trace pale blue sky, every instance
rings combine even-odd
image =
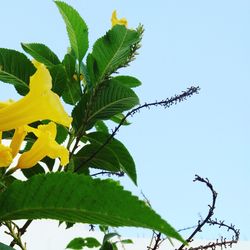
[[[74,6],[80,13],[88,24],[91,44],[110,27],[110,17],[113,10],[117,8],[118,16],[128,18],[129,27],[136,27],[139,22],[145,25],[145,33],[138,59],[123,72],[138,77],[144,84],[136,90],[141,99],[141,103],[163,99],[181,91],[192,85],[198,85],[202,88],[200,94],[191,98],[187,101],[167,110],[160,108],[142,111],[129,120],[134,124],[122,129],[118,135],[128,148],[134,157],[137,167],[139,188],[136,190],[128,179],[122,181],[126,187],[139,194],[141,189],[151,202],[153,208],[157,211],[177,229],[194,225],[199,218],[199,214],[206,216],[207,206],[210,201],[210,192],[201,184],[192,183],[195,173],[209,178],[219,194],[215,213],[216,217],[234,224],[241,229],[241,240],[250,240],[250,205],[249,196],[250,162],[249,155],[250,127],[249,109],[250,103],[249,95],[250,71],[250,37],[249,33],[250,13],[250,2],[241,0],[201,1],[197,0],[181,1],[156,0],[152,1],[74,0],[66,2]],[[41,42],[46,44],[62,58],[68,45],[65,27],[56,7],[52,1],[34,1],[30,0],[20,1],[9,0],[2,3],[0,19],[1,29],[0,47],[21,50],[20,42]],[[12,88],[6,89],[6,85],[0,84],[0,99],[17,98]],[[209,228],[198,237],[209,238],[215,235]]]

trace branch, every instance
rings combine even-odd
[[[29,226],[32,222],[32,220],[27,220],[25,224],[24,224],[22,228],[18,228],[17,226],[18,233],[18,236],[21,237],[26,231]],[[15,238],[10,244],[10,248],[11,247],[15,246],[17,242],[16,242]]]
[[[190,243],[194,237],[198,232],[201,232],[202,227],[208,222],[213,215],[214,213],[215,206],[217,195],[217,194],[213,188],[212,184],[210,183],[208,179],[201,178],[200,176],[196,175],[194,181],[194,182],[198,181],[206,184],[207,186],[210,190],[212,194],[212,205],[209,205],[209,209],[208,213],[206,217],[203,221],[198,221],[198,224],[196,228],[192,234],[185,240],[189,243]],[[185,245],[183,244],[177,249],[180,250],[184,249]]]
[[[221,228],[223,227],[227,229],[227,231],[232,231],[234,234],[231,239],[232,240],[228,240],[224,237],[222,237],[214,242],[209,242],[208,244],[196,247],[192,247],[187,250],[204,250],[208,249],[215,250],[217,246],[218,247],[223,248],[232,247],[232,245],[237,243],[239,239],[240,231],[239,229],[235,229],[235,226],[231,224],[232,225],[228,225],[223,222],[225,221],[218,221],[216,218],[215,220],[209,219],[207,223],[211,226],[217,225],[220,229]]]
[[[157,101],[150,103],[146,103],[135,108],[128,112],[123,118],[117,127],[115,127],[115,128],[111,134],[107,139],[90,157],[77,167],[74,171],[76,172],[83,166],[90,161],[108,144],[114,137],[120,128],[129,116],[133,116],[136,113],[145,108],[149,108],[153,106],[157,107],[158,106],[163,106],[164,108],[168,108],[181,102],[186,100],[189,96],[190,97],[195,94],[198,94],[200,90],[199,86],[195,87],[191,86],[191,87],[179,94],[161,101]]]
[[[209,249],[214,250],[218,247],[223,248],[232,247],[232,245],[238,242],[240,233],[239,229],[235,229],[235,225],[228,225],[223,222],[225,221],[218,221],[217,219],[213,220],[210,218],[212,217],[214,213],[217,194],[209,180],[207,179],[202,178],[197,175],[196,174],[194,181],[197,181],[205,183],[212,193],[212,205],[209,205],[209,209],[207,217],[203,220],[198,222],[198,225],[194,231],[189,237],[186,241],[189,243],[193,240],[194,236],[199,232],[201,232],[202,227],[206,224],[212,226],[216,225],[220,228],[224,227],[228,231],[232,231],[234,234],[230,240],[228,240],[224,237],[222,237],[213,242],[209,242],[208,244],[195,247],[185,248],[185,250],[205,250]],[[184,245],[183,244],[178,250],[184,249]]]
[[[98,172],[90,175],[92,176],[92,177],[100,175],[106,175],[107,174],[109,176],[114,175],[118,177],[122,177],[126,174],[122,171],[116,172],[104,171],[100,171],[102,172]]]

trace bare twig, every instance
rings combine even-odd
[[[92,177],[100,175],[108,175],[109,176],[114,175],[120,177],[122,177],[126,174],[122,171],[116,172],[104,171],[102,171],[97,173],[91,174]]]
[[[208,223],[209,219],[213,216],[214,212],[217,195],[217,194],[213,188],[212,184],[210,183],[208,179],[205,179],[197,175],[196,174],[194,181],[194,182],[198,181],[204,183],[205,183],[212,193],[212,205],[209,205],[209,209],[208,213],[206,217],[203,221],[198,221],[198,224],[196,228],[193,232],[186,240],[189,244],[191,242],[195,235],[199,232],[201,232],[202,227],[207,223]],[[184,249],[185,245],[183,244],[177,249],[180,250]]]
[[[215,220],[211,219],[214,213],[217,194],[209,180],[207,179],[202,178],[197,175],[196,174],[194,181],[198,181],[204,183],[205,183],[212,193],[212,205],[209,205],[209,209],[207,217],[203,220],[199,220],[198,224],[195,229],[194,232],[190,235],[186,241],[189,243],[193,240],[194,236],[199,232],[201,232],[202,227],[206,224],[210,225],[211,226],[218,226],[219,228],[223,228],[222,227],[227,229],[227,231],[232,231],[234,234],[230,240],[228,240],[224,237],[219,238],[221,239],[217,239],[213,242],[210,242],[207,244],[196,247],[185,248],[185,250],[205,250],[209,249],[214,250],[218,247],[223,248],[232,247],[232,245],[238,242],[239,238],[240,231],[237,229],[235,229],[235,226],[231,224],[232,225],[228,225],[222,221],[218,221],[216,218]],[[177,249],[179,250],[184,249],[184,245]]]

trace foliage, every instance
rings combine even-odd
[[[11,246],[18,245],[22,250],[27,248],[21,241],[21,236],[34,219],[48,218],[66,222],[69,227],[73,223],[84,223],[114,226],[126,226],[141,227],[159,231],[168,236],[185,243],[180,234],[144,202],[123,189],[117,181],[103,178],[99,179],[94,177],[96,169],[100,169],[109,174],[116,174],[125,173],[137,185],[136,166],[131,154],[122,142],[114,138],[115,133],[109,133],[109,127],[104,123],[108,120],[118,123],[119,127],[123,125],[129,125],[125,111],[133,113],[133,108],[139,104],[139,99],[132,88],[140,86],[141,82],[133,76],[119,75],[118,70],[129,65],[134,60],[142,38],[143,27],[139,26],[135,29],[129,29],[123,25],[115,25],[94,43],[92,52],[87,53],[89,47],[88,28],[84,20],[74,8],[63,2],[55,1],[56,6],[61,14],[66,26],[70,47],[62,60],[47,46],[41,43],[21,43],[23,50],[37,61],[32,61],[23,53],[13,50],[4,48],[0,49],[0,80],[5,83],[12,84],[17,92],[24,97],[15,103],[4,103],[0,105],[0,133],[3,139],[12,141],[9,147],[0,144],[0,152],[3,156],[0,161],[1,170],[0,175],[1,190],[0,197],[0,223],[7,227],[13,240],[9,247],[1,243],[1,249],[12,249]],[[101,250],[112,249],[117,249],[116,243],[110,240],[118,234],[105,232],[102,244],[91,238],[76,238],[69,243],[68,248],[75,249],[89,248],[99,246]],[[72,105],[72,122],[70,127],[70,119],[59,102],[59,96],[63,99],[65,103]],[[26,179],[21,181],[13,177],[15,171],[22,171]],[[20,219],[28,219],[22,228],[17,227],[14,221]],[[17,165],[9,167],[18,152],[21,154]],[[164,103],[170,106],[172,101],[181,101],[185,96]],[[20,151],[20,146],[23,141],[27,144],[24,149]],[[58,156],[61,160],[61,165],[57,165],[55,161]],[[130,244],[131,240],[119,240],[124,244]],[[24,122],[22,117],[29,117],[29,122]],[[25,100],[29,105],[24,106]],[[42,101],[45,97],[49,100]],[[50,111],[55,107],[55,112]]]

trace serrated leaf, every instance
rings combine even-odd
[[[120,141],[114,138],[111,139],[109,143],[105,146],[105,148],[110,150],[115,156],[118,160],[121,167],[121,170],[125,172],[131,179],[135,184],[137,184],[137,180],[136,169],[134,161],[128,150],[126,148]],[[100,132],[94,132],[86,135],[86,136],[89,140],[91,142],[99,143],[99,146],[104,144],[108,139],[111,135]]]
[[[21,45],[24,51],[29,54],[35,59],[41,63],[43,63],[47,67],[51,67],[55,65],[60,64],[60,61],[55,53],[49,48],[45,45],[40,43],[21,43]]]
[[[82,149],[78,151],[76,155],[74,155],[74,164],[78,173],[79,169],[80,170],[88,168],[92,168],[101,169],[114,172],[117,172],[121,170],[119,162],[115,154],[109,149],[105,147],[100,152],[96,153],[96,152],[100,146],[100,145],[96,143],[92,143],[92,144],[85,145]]]
[[[30,76],[34,74],[36,70],[34,66],[31,62],[24,54],[17,51],[8,49],[0,48],[0,81],[7,83],[13,84],[15,88],[20,95],[26,95],[29,91],[29,80]]]
[[[74,8],[67,4],[63,2],[59,1],[55,1],[56,4],[63,18],[66,25],[66,27],[71,46],[79,62],[81,62],[88,49],[88,29],[86,24],[79,14]]]
[[[73,77],[76,72],[75,73],[76,62],[75,58],[71,55],[70,54],[66,54],[62,62],[65,68],[67,75],[67,80],[65,83],[65,87],[64,91],[62,95],[64,102],[73,105],[75,104],[80,100],[82,92],[80,82],[74,79],[74,77]]]
[[[69,81],[69,79],[66,83],[66,85],[64,91],[62,95],[62,97],[65,103],[72,105],[74,105],[80,100],[81,96],[81,89],[80,84],[76,81],[75,80]]]
[[[38,174],[42,174],[45,173],[45,172],[43,168],[40,164],[36,164],[34,167],[26,169],[21,169],[22,172],[27,179],[31,178],[33,176]]]
[[[0,250],[15,250],[15,249],[2,243],[0,243]]]
[[[61,172],[59,173],[52,173],[44,175],[37,175],[31,178],[27,181],[16,181],[9,186],[4,192],[0,194],[0,221],[23,219],[38,219],[45,218],[54,219],[62,221],[77,222],[93,224],[101,224],[113,226],[130,226],[147,228],[161,232],[166,235],[177,239],[183,241],[180,235],[165,221],[143,202],[129,192],[124,190],[117,182],[110,180],[93,179],[88,176]]]
[[[72,125],[76,132],[77,133],[84,124],[83,124],[86,117],[85,118],[86,113],[87,105],[89,99],[89,95],[88,94],[84,94],[81,98],[80,100],[75,106],[72,111],[71,115],[73,119]]]
[[[98,120],[107,120],[118,114],[122,113],[123,111],[128,110],[132,108],[139,103],[139,99],[133,90],[122,85],[114,83],[111,79],[102,84],[96,92],[95,96],[91,100],[91,95],[83,95],[81,99],[77,104],[74,109],[72,113],[73,121],[73,126],[77,132],[80,128],[83,124],[87,130],[91,129]],[[91,101],[92,105],[88,105]],[[87,107],[91,107],[90,111]]]
[[[66,85],[67,81],[68,81],[66,72],[62,64],[57,64],[59,65],[55,65],[49,68],[49,71],[52,78],[52,91],[60,96],[62,96],[63,93],[66,87]]]
[[[95,129],[99,132],[107,133],[108,135],[109,131],[107,126],[103,121],[99,120],[95,123]]]
[[[66,248],[69,249],[76,249],[76,250],[80,249],[84,249],[85,247],[90,248],[92,248],[97,247],[101,245],[99,241],[96,239],[92,237],[83,238],[79,237],[77,237],[70,241],[70,242],[67,246]]]
[[[125,86],[130,88],[134,88],[140,86],[141,84],[141,83],[137,78],[130,76],[126,76],[120,75],[122,76],[117,76],[112,79],[119,82],[119,84],[123,84]]]
[[[115,115],[121,113],[126,110],[128,110],[132,108],[140,102],[136,94],[130,89],[122,85],[116,84],[111,80],[110,81],[105,82],[98,93],[93,99],[93,103],[90,114],[87,120],[87,124],[89,123],[90,125],[97,120],[104,120],[109,119]]]
[[[68,135],[68,130],[65,126],[58,124],[57,125],[57,130],[56,141],[60,144],[62,144],[66,139]]]
[[[66,54],[63,59],[62,63],[64,66],[69,79],[72,79],[74,74],[76,73],[76,59],[70,54]]]
[[[105,79],[119,68],[125,66],[128,61],[131,54],[131,47],[135,44],[140,40],[140,36],[138,32],[134,30],[128,29],[122,25],[115,25],[112,29],[107,32],[106,35],[96,41],[96,43],[94,44],[92,53],[88,55],[87,62],[87,66],[90,76],[92,83],[97,84]]]

